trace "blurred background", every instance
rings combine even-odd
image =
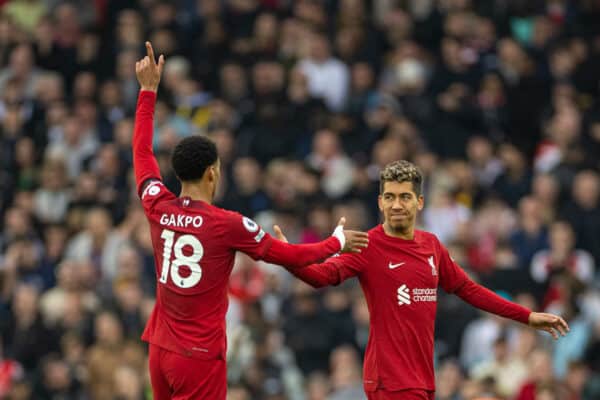
[[[378,174],[383,165],[397,159],[410,159],[424,171],[426,205],[418,226],[435,233],[473,278],[506,297],[535,309],[562,314],[572,327],[569,336],[557,340],[471,308],[455,296],[439,295],[436,340],[437,399],[600,400],[600,281],[596,266],[600,256],[600,2],[593,0],[88,0],[3,0],[0,9],[0,399],[150,400],[145,347],[139,338],[154,301],[155,275],[149,230],[133,185],[131,139],[138,87],[133,64],[144,55],[144,40],[151,40],[156,52],[167,57],[156,109],[154,142],[165,183],[175,194],[180,190],[169,164],[169,153],[181,137],[206,134],[218,144],[223,171],[217,204],[250,216],[269,230],[277,222],[293,243],[309,243],[328,236],[340,215],[346,216],[352,229],[369,229],[378,223]],[[291,278],[285,270],[240,256],[231,278],[228,320],[230,400],[362,400],[361,365],[368,335],[368,309],[356,280],[318,292]]]

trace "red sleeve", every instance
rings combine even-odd
[[[262,259],[267,251],[271,246],[274,239],[263,230],[259,225],[249,218],[245,217],[238,213],[222,210],[224,214],[226,222],[225,232],[224,234],[227,239],[228,246],[235,251],[240,251],[250,256],[255,260]]]
[[[360,255],[355,253],[346,253],[339,256],[332,257],[323,263],[310,265],[310,266],[293,270],[289,270],[293,275],[312,286],[316,288],[332,285],[337,285],[349,278],[360,274],[364,264],[361,260]]]
[[[469,278],[462,268],[451,258],[446,248],[438,241],[437,243],[440,255],[439,266],[439,285],[448,293],[454,293],[465,281],[469,280]]]
[[[439,267],[440,271],[440,278],[439,283],[446,292],[455,294],[468,303],[482,310],[527,324],[529,317],[531,311],[521,306],[506,300],[484,287],[473,282],[456,262],[450,257],[447,249],[443,245],[438,242],[439,249],[441,254]]]
[[[143,189],[141,196],[141,202],[144,209],[146,215],[150,215],[152,210],[160,203],[164,201],[168,201],[172,200],[177,197],[167,189],[162,182],[157,180],[152,181],[148,181],[148,183]]]
[[[289,270],[293,270],[304,267],[327,258],[340,251],[340,242],[333,236],[318,243],[304,244],[289,244],[272,238],[272,244],[262,258],[263,260],[267,262],[284,266]]]
[[[136,110],[134,132],[132,141],[133,153],[133,162],[136,181],[137,194],[141,195],[144,183],[151,178],[161,180],[160,171],[152,149],[153,131],[153,117],[156,98],[156,93],[151,91],[140,91]]]
[[[267,233],[256,223],[252,220],[237,213],[229,212],[229,224],[227,236],[229,237],[231,243],[230,247],[237,251],[243,252],[255,259],[260,259],[270,263],[278,264],[292,269],[306,266],[313,263],[323,260],[339,251],[340,251],[340,243],[334,236],[318,243],[297,245],[285,243],[275,239]]]
[[[522,306],[504,299],[488,289],[468,279],[455,293],[459,297],[473,306],[488,312],[526,324],[528,324],[529,318],[531,311]]]

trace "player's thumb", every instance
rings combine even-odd
[[[273,228],[277,238],[278,239],[287,243],[287,239],[283,233],[281,229],[278,225],[274,225],[274,227]]]
[[[344,226],[346,222],[346,221],[345,217],[341,217],[337,225],[337,226],[341,226],[344,227]]]

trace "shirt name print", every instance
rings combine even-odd
[[[166,226],[173,227],[186,228],[191,225],[195,228],[199,228],[202,224],[203,220],[201,216],[195,216],[176,214],[162,214],[160,220],[160,224]]]

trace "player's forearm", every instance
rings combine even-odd
[[[136,186],[139,194],[142,185],[147,180],[151,178],[160,178],[160,171],[152,149],[153,129],[153,117],[156,98],[156,93],[152,91],[141,90],[139,94],[135,118],[135,124],[134,133],[132,141],[133,153],[133,160],[136,182]]]
[[[336,238],[332,236],[325,240],[318,243],[310,244],[290,244],[274,239],[271,245],[262,259],[270,263],[281,265],[290,270],[298,269],[323,260],[340,251],[341,247],[340,241]]]
[[[529,318],[531,311],[522,306],[504,299],[488,289],[468,279],[464,285],[459,288],[455,293],[459,297],[473,306],[488,312],[526,324],[528,324]]]

